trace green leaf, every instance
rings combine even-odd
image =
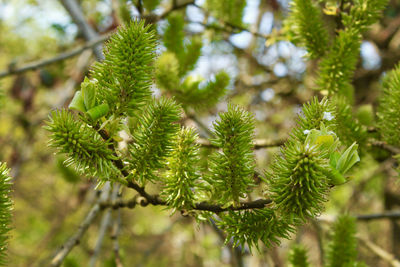
[[[86,77],[85,78],[85,79],[81,86],[82,95],[84,99],[84,103],[87,110],[89,110],[95,106],[96,87],[95,83],[91,81]]]
[[[95,121],[100,118],[106,115],[109,111],[110,110],[108,104],[106,103],[99,105],[95,107],[94,107],[87,111],[87,113],[90,117],[91,119]]]
[[[77,91],[74,95],[74,96],[70,103],[68,107],[71,109],[83,112],[83,113],[86,112],[86,108],[84,103],[84,99],[83,99],[81,91]]]
[[[342,174],[344,174],[355,164],[360,161],[360,159],[357,151],[358,147],[357,143],[353,143],[350,147],[346,149],[337,161],[336,169]]]

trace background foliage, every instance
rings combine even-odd
[[[59,247],[75,233],[80,223],[97,200],[96,185],[118,169],[109,162],[115,159],[94,129],[76,123],[69,112],[53,110],[68,107],[76,92],[81,92],[84,102],[74,102],[74,109],[88,115],[85,120],[100,121],[104,114],[131,115],[120,124],[107,124],[111,142],[120,142],[120,151],[134,151],[128,165],[140,171],[139,183],[159,179],[153,169],[161,166],[165,157],[171,162],[165,175],[166,185],[147,183],[146,188],[151,194],[163,190],[165,199],[172,209],[150,205],[133,209],[106,209],[95,219],[79,244],[65,259],[63,266],[159,266],[288,266],[344,266],[334,259],[342,258],[351,266],[395,266],[400,258],[399,191],[397,163],[391,155],[399,154],[399,92],[400,26],[398,1],[361,0],[353,1],[261,1],[90,0],[77,1],[90,30],[79,24],[68,6],[71,1],[12,0],[0,4],[0,54],[2,102],[0,112],[0,162],[6,162],[11,171],[14,206],[8,266],[47,266]],[[316,174],[322,181],[309,198],[327,200],[319,205],[296,205],[302,198],[283,199],[288,183],[304,182],[300,171],[295,181],[285,171],[305,162],[297,159],[286,161],[279,155],[303,155],[306,150],[318,165],[332,169],[330,155],[308,150],[307,144],[314,144],[303,131],[318,129],[317,135],[341,141],[341,154],[356,141],[361,161],[345,175],[331,177],[317,168]],[[210,199],[221,205],[235,205],[249,190],[245,184],[253,184],[254,191],[246,197],[250,201],[264,195],[274,200],[277,210],[231,211],[204,224],[207,213],[184,214],[179,211],[189,207],[192,200]],[[69,58],[27,72],[13,73],[26,63],[54,57],[112,32],[119,26],[142,17],[142,28],[124,30],[105,45],[106,55],[103,63],[94,63],[100,57],[96,50],[86,49]],[[196,182],[200,171],[207,174],[205,180],[212,181],[215,191],[197,197],[189,187],[203,192],[206,185]],[[164,117],[170,122],[178,121],[186,127],[179,131],[175,124],[153,131],[152,120]],[[87,147],[75,147],[73,132],[77,127],[86,128],[81,144],[91,140],[98,140]],[[124,53],[119,50],[126,38],[143,39]],[[55,146],[68,154],[55,157],[56,149],[48,146],[50,137],[65,140]],[[301,225],[295,217],[288,220],[283,214],[299,214],[301,219],[315,215],[322,215]],[[238,133],[238,146],[233,148],[226,137]],[[156,160],[147,160],[148,144],[153,144]],[[125,188],[121,190],[124,201],[134,196],[132,191]],[[64,164],[64,160],[83,166],[80,172]],[[225,162],[239,162],[234,176]],[[240,177],[247,183],[237,183],[226,190],[226,184]],[[336,134],[322,134],[321,120],[328,131],[334,129]],[[136,142],[132,143],[120,130],[132,133]],[[346,184],[327,188],[326,178],[334,185],[349,179]],[[371,220],[361,214],[374,214],[383,220]],[[97,78],[100,84],[87,80],[80,86],[86,76]],[[58,135],[60,126],[73,136]],[[103,223],[108,213],[109,226],[103,232]],[[344,213],[357,217],[341,217],[333,224],[337,216]],[[251,252],[245,241],[259,248]],[[162,154],[176,145],[182,149]],[[145,105],[152,97],[160,99],[150,105]],[[387,254],[379,254],[374,246],[382,248]],[[120,86],[126,89],[121,102]],[[179,184],[186,193],[178,195]],[[105,234],[103,242],[98,242],[101,232]],[[257,140],[253,151],[251,143],[253,137]],[[324,96],[332,97],[329,102],[322,100]],[[186,176],[181,175],[183,161]],[[129,67],[135,70],[131,73],[125,73]],[[182,109],[171,101],[172,96]],[[308,194],[299,190],[297,196]],[[129,56],[134,65],[124,59]],[[154,72],[153,82],[147,82]],[[267,246],[252,240],[262,240]]]

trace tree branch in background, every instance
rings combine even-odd
[[[367,221],[379,219],[400,219],[400,210],[396,210],[398,211],[387,211],[385,212],[372,214],[358,215],[355,216],[357,220],[363,221]]]
[[[171,13],[177,10],[182,9],[190,5],[195,5],[195,1],[194,0],[184,3],[176,4],[174,0],[173,3],[174,3],[173,6],[169,9],[167,10],[163,13],[157,18],[157,21],[160,20],[167,18]]]
[[[385,261],[386,262],[391,266],[396,267],[400,267],[400,262],[396,259],[394,255],[386,251],[369,240],[363,237],[359,236],[356,237],[361,241],[362,245],[363,244],[375,254]]]
[[[254,149],[260,149],[265,148],[278,147],[283,145],[285,140],[276,140],[260,139],[256,139],[254,143]],[[217,148],[216,146],[212,144],[209,140],[201,138],[199,138],[197,142],[199,144],[203,147],[212,148]]]
[[[107,40],[111,36],[108,34],[97,37],[91,41],[89,41],[83,45],[73,49],[59,54],[54,57],[46,59],[42,59],[31,63],[28,63],[18,68],[11,68],[7,70],[0,72],[0,79],[10,75],[18,74],[40,68],[50,64],[56,63],[81,54],[84,50],[90,49],[99,44]]]
[[[100,253],[102,245],[107,229],[108,229],[111,222],[111,210],[109,209],[107,210],[106,210],[104,214],[101,222],[97,240],[94,251],[90,260],[89,265],[90,267],[94,267],[96,264],[97,259]],[[116,185],[113,189],[110,198],[112,203],[115,201],[119,191],[120,186]]]
[[[89,227],[96,218],[99,212],[103,209],[100,203],[106,201],[109,194],[110,187],[106,185],[100,196],[98,201],[91,209],[88,213],[83,221],[79,226],[78,229],[73,236],[70,237],[61,247],[61,248],[52,259],[50,263],[50,267],[57,267],[61,265],[65,258],[75,246],[79,244],[81,239],[88,229]]]
[[[84,15],[78,3],[74,0],[60,0],[62,4],[67,11],[70,15],[74,22],[78,27],[87,41],[91,41],[97,38],[99,36],[98,35],[92,27],[88,24]],[[97,60],[101,61],[104,60],[104,56],[102,52],[102,44],[98,43],[100,44],[95,45],[93,49],[93,51],[97,59]]]

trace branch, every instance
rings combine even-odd
[[[400,154],[400,149],[391,145],[387,144],[386,142],[377,140],[373,140],[370,144],[373,146],[382,148],[382,149],[386,150],[392,154],[397,155],[395,154]]]
[[[248,29],[244,27],[236,25],[226,22],[222,22],[222,26],[221,26],[217,24],[209,24],[199,21],[194,21],[188,20],[187,22],[191,23],[195,23],[201,25],[206,28],[210,29],[214,29],[214,30],[226,32],[232,34],[236,34],[235,30],[248,32],[249,33],[257,37],[263,38],[264,39],[268,39],[270,36],[268,34],[264,34],[254,31]]]
[[[108,34],[97,37],[91,41],[88,42],[83,45],[66,52],[60,53],[54,57],[40,60],[34,62],[28,63],[23,66],[19,68],[10,68],[1,72],[0,73],[0,79],[10,75],[23,73],[24,72],[34,70],[45,66],[51,64],[73,57],[79,54],[88,49],[92,48],[98,44],[103,42],[109,39],[110,35]]]
[[[97,38],[98,36],[94,29],[90,26],[86,20],[84,15],[79,5],[76,1],[77,0],[60,0],[62,4],[67,11],[70,15],[74,22],[78,27],[82,33],[86,41],[91,41]],[[102,52],[102,44],[98,44],[94,46],[93,51],[96,56],[97,60],[101,61],[104,60],[104,56]]]
[[[90,267],[94,267],[96,264],[97,259],[100,252],[105,235],[106,232],[110,224],[111,220],[111,211],[109,208],[104,214],[101,223],[97,241],[95,247],[94,251],[90,260],[89,265]],[[119,189],[119,185],[118,185],[113,188],[113,190],[111,194],[111,201],[115,200],[118,194]]]
[[[109,188],[105,188],[102,192],[100,196],[99,200],[92,208],[86,216],[82,223],[79,225],[78,229],[73,236],[72,236],[63,244],[61,248],[52,259],[50,263],[50,267],[56,267],[60,266],[65,258],[75,246],[79,244],[81,239],[88,229],[89,227],[102,209],[101,202],[106,200],[109,192]]]
[[[372,214],[357,215],[355,216],[357,220],[364,221],[374,220],[379,219],[400,219],[400,210],[396,210],[398,211],[389,211],[380,213]]]
[[[141,186],[133,180],[132,180],[121,159],[114,159],[113,162],[115,166],[119,169],[121,173],[128,180],[121,180],[121,182],[129,188],[131,188],[138,192],[143,199],[140,200],[140,206],[146,206],[149,204],[156,206],[159,205],[163,206],[167,206],[167,202],[161,198],[158,194],[152,195],[146,192],[145,187]],[[224,208],[220,205],[212,204],[205,202],[195,203],[193,209],[196,210],[209,211],[217,213],[232,210],[260,209],[265,208],[265,206],[271,203],[272,201],[268,199],[260,199],[250,202],[243,202],[236,206],[231,206]],[[103,139],[106,141],[110,139],[108,133],[102,129],[100,131],[98,124],[95,128]],[[108,147],[113,151],[114,151],[114,155],[117,157],[114,146],[111,142]],[[131,202],[127,204],[133,205],[133,203]]]
[[[389,264],[394,267],[400,267],[400,262],[397,260],[396,259],[394,255],[386,251],[380,247],[373,243],[369,240],[363,237],[359,236],[356,237],[368,248],[374,253],[385,261]]]
[[[118,267],[123,267],[122,261],[120,256],[119,247],[118,237],[120,232],[121,226],[121,211],[119,210],[118,209],[117,218],[115,218],[112,229],[111,238],[113,242],[113,249],[115,261],[115,266]]]
[[[285,140],[274,140],[260,139],[256,139],[254,143],[254,149],[258,149],[274,147],[278,147],[283,145]],[[212,148],[219,148],[213,144],[208,140],[207,139],[199,138],[197,142],[197,143],[203,147]]]
[[[177,10],[182,9],[190,5],[195,5],[195,1],[194,0],[184,3],[176,4],[174,0],[174,5],[169,9],[167,10],[163,13],[157,18],[157,21],[160,20],[164,19],[170,15],[173,12]]]

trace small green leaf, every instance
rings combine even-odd
[[[331,168],[331,171],[327,173],[328,178],[329,176],[330,182],[331,184],[336,185],[340,185],[346,182],[347,181],[345,177],[336,169],[335,168]]]
[[[104,103],[104,104],[99,105],[87,111],[87,113],[90,117],[92,120],[96,120],[104,116],[109,112],[109,108],[108,104]]]
[[[352,166],[360,160],[359,156],[357,151],[358,145],[354,142],[350,147],[346,149],[338,160],[336,168],[341,174],[345,174]]]
[[[90,81],[86,76],[83,82],[82,81],[81,87],[82,95],[84,100],[84,104],[87,110],[88,110],[92,109],[95,105],[96,86],[94,82]]]
[[[87,111],[86,110],[83,97],[81,91],[77,91],[75,94],[68,107],[71,109],[83,112]]]

